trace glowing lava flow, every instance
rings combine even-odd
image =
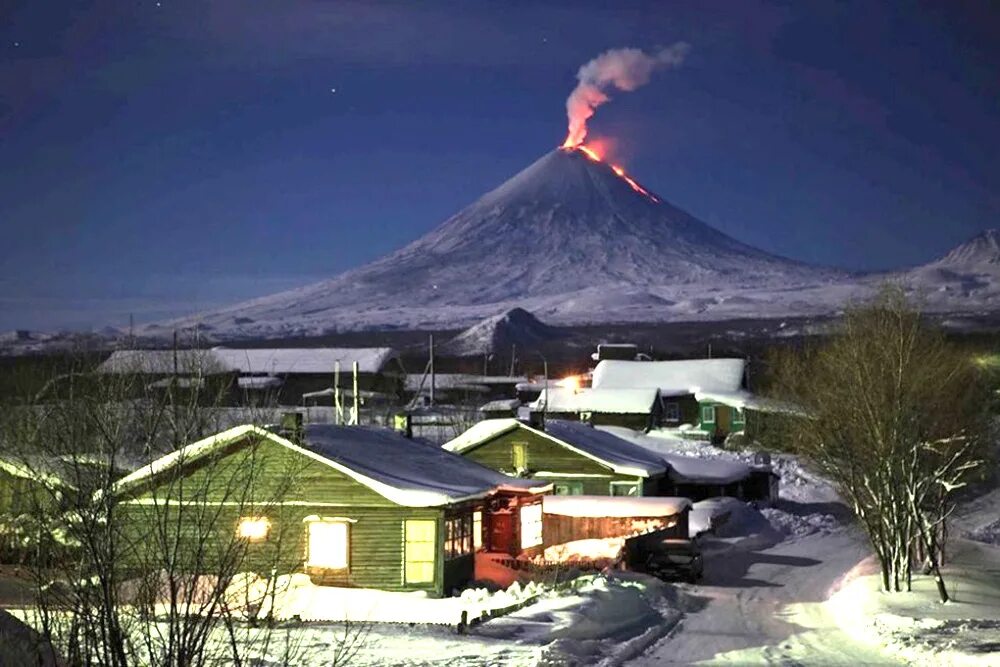
[[[628,176],[622,167],[612,164],[608,164],[615,174],[622,179],[636,192],[643,195],[654,202],[659,203],[659,199],[641,186],[633,179]],[[571,140],[567,139],[562,148],[569,150],[577,150],[583,153],[591,160],[597,162],[603,162],[602,158],[595,150],[582,144],[572,145],[568,145]]]

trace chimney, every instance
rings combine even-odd
[[[396,413],[393,418],[393,427],[395,431],[408,438],[413,438],[411,414],[403,413]]]
[[[303,414],[299,412],[284,412],[281,417],[280,428],[282,435],[296,444],[302,444],[304,432],[303,419]]]

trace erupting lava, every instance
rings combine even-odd
[[[621,166],[604,162],[601,155],[591,147],[581,144],[572,145],[571,138],[567,138],[566,142],[562,145],[562,149],[567,151],[576,150],[581,152],[591,160],[600,163],[607,164],[616,175],[622,179],[636,192],[646,197],[655,203],[659,203],[659,199],[641,186],[635,180],[628,176]]]

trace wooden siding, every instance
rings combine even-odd
[[[611,495],[610,485],[612,481],[634,482],[643,479],[632,476],[617,474],[609,467],[560,445],[548,438],[524,429],[517,429],[501,435],[462,453],[467,457],[495,470],[508,474],[515,474],[513,466],[513,443],[525,443],[528,453],[527,476],[553,482],[566,481],[579,482],[582,486],[582,493],[586,495]],[[555,475],[545,475],[540,473],[558,473]],[[646,485],[642,484],[644,494]]]
[[[545,546],[551,546],[584,539],[599,539],[613,537],[626,537],[655,530],[666,530],[664,537],[688,538],[688,517],[689,509],[685,509],[681,514],[662,517],[575,517],[550,514],[543,515],[544,526]]]
[[[269,539],[249,544],[246,567],[265,575],[275,566],[282,572],[304,571],[307,533],[303,519],[309,516],[349,518],[349,567],[347,571],[308,571],[316,584],[379,588],[387,590],[425,590],[438,596],[459,587],[472,578],[472,558],[444,561],[444,508],[410,508],[397,505],[336,469],[266,440],[251,448],[249,439],[231,445],[217,455],[187,464],[182,471],[173,470],[129,495],[135,502],[122,505],[132,532],[152,525],[152,508],[148,504],[154,496],[159,499],[203,498],[212,503],[229,503],[217,509],[212,523],[219,546],[231,543],[240,515],[264,516],[272,522]],[[432,519],[437,521],[436,575],[433,583],[413,585],[403,582],[403,522],[408,519]],[[472,512],[472,505],[463,505],[463,511]],[[196,526],[187,532],[199,534]]]

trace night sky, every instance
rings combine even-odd
[[[82,2],[2,0],[0,18],[0,329],[126,326],[130,312],[140,322],[186,313],[316,281],[375,258],[415,239],[564,140],[565,104],[579,66],[611,47],[655,48],[683,40],[692,46],[682,67],[656,73],[648,85],[605,104],[590,124],[592,135],[612,142],[613,154],[640,181],[672,203],[744,242],[797,259],[864,271],[925,262],[981,230],[1000,224],[1000,6],[987,2],[549,2],[333,2],[223,0]]]

